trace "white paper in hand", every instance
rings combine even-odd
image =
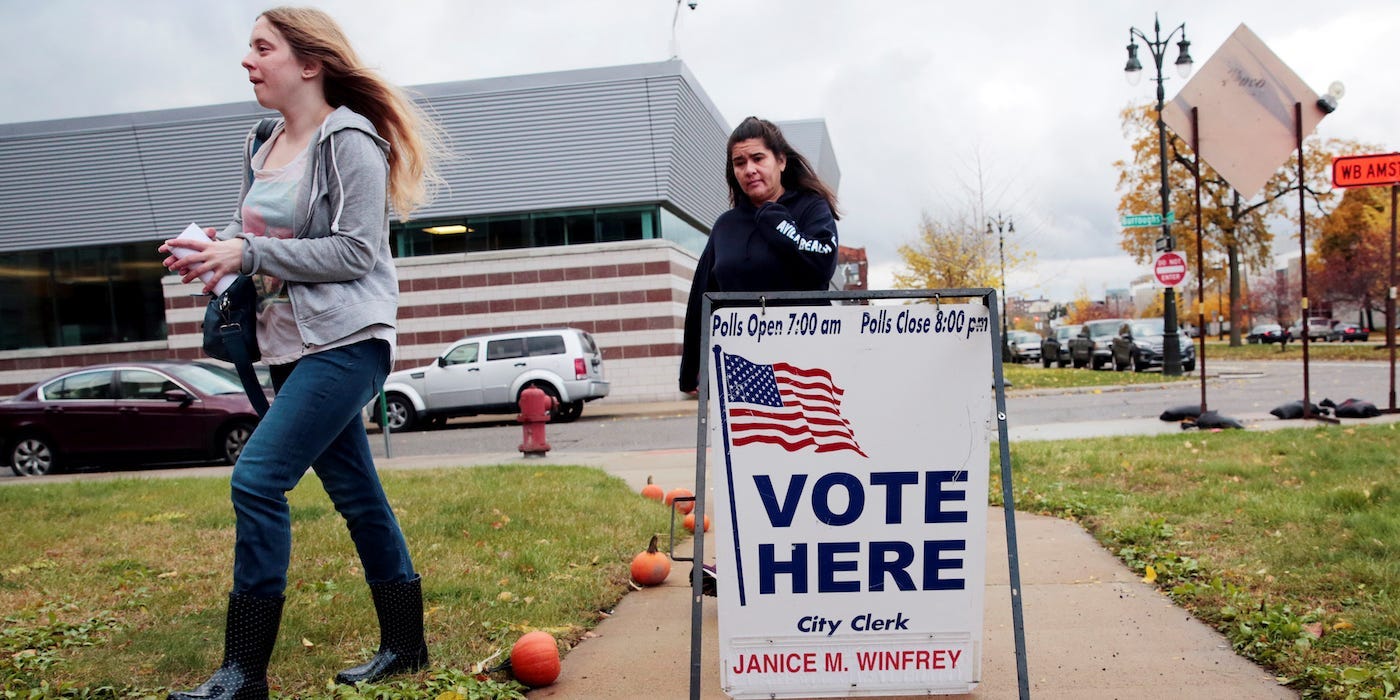
[[[204,230],[195,223],[191,223],[176,239],[195,239],[208,242],[210,239]],[[222,294],[235,280],[235,275],[224,275],[214,287],[214,294]],[[172,246],[171,253],[177,258],[181,258],[195,251],[191,249]],[[206,272],[200,275],[200,279],[207,284],[214,274],[213,272]]]

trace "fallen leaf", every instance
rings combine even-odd
[[[1302,625],[1303,630],[1315,638],[1321,638],[1324,632],[1322,623],[1319,622],[1315,623],[1306,623]]]
[[[315,644],[308,639],[304,637],[301,641],[304,648],[310,649],[315,647]]]
[[[1345,630],[1354,629],[1355,625],[1345,620],[1340,620],[1332,626],[1332,630]]]
[[[1153,565],[1146,565],[1145,574],[1142,580],[1145,583],[1152,583],[1156,581],[1157,574]]]

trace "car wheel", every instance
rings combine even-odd
[[[27,435],[19,438],[11,448],[9,457],[12,470],[16,476],[41,476],[54,472],[57,464],[56,454],[51,443],[45,438],[33,435]]]
[[[391,432],[399,432],[411,430],[417,422],[416,411],[410,401],[404,396],[400,394],[388,394],[386,398],[386,408],[388,428]]]
[[[1095,357],[1091,359],[1091,365],[1093,370],[1098,370],[1102,369],[1104,363],[1100,357]]]
[[[1188,372],[1194,371],[1196,363],[1194,359],[1182,363],[1182,367],[1183,371]]]
[[[218,454],[226,463],[231,465],[236,463],[248,440],[254,432],[255,425],[248,422],[239,422],[231,425],[221,432],[218,443]]]
[[[560,423],[572,422],[578,419],[582,414],[584,403],[582,400],[563,404],[557,409],[554,415],[553,420]]]

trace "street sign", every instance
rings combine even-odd
[[[1172,247],[1171,244],[1171,238],[1166,236],[1155,239],[1154,244],[1154,251],[1159,252],[1167,250]]]
[[[1192,133],[1191,108],[1199,108],[1199,156],[1223,177],[1245,200],[1252,199],[1297,148],[1294,103],[1302,104],[1302,132],[1310,135],[1325,115],[1317,105],[1318,96],[1247,27],[1241,24],[1163,110],[1162,119],[1169,128],[1189,142]]]
[[[1389,153],[1338,157],[1333,159],[1333,185],[1340,188],[1376,186],[1386,186],[1400,184],[1400,153]]]
[[[1121,218],[1121,226],[1125,228],[1162,226],[1162,216],[1159,214],[1140,214],[1138,215],[1126,215]],[[1175,216],[1174,212],[1169,212],[1167,216],[1167,224],[1175,224]]]
[[[1180,253],[1176,251],[1165,251],[1155,255],[1153,263],[1153,274],[1155,279],[1160,286],[1174,288],[1184,280],[1188,269],[1186,258]]]

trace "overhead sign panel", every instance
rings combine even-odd
[[[1253,198],[1296,149],[1295,103],[1302,103],[1303,135],[1311,134],[1324,116],[1315,93],[1246,26],[1242,23],[1163,110],[1163,120],[1176,134],[1189,141],[1192,133],[1191,108],[1199,108],[1199,155],[1246,199]]]
[[[732,698],[844,697],[870,695],[965,694],[976,688],[981,676],[990,430],[994,427],[991,382],[993,350],[989,309],[985,305],[942,303],[899,307],[832,306],[719,309],[711,320],[709,419],[711,443],[724,461],[714,464],[721,687]]]
[[[1338,157],[1333,159],[1333,185],[1340,188],[1376,186],[1385,186],[1400,184],[1400,153],[1389,153]]]

